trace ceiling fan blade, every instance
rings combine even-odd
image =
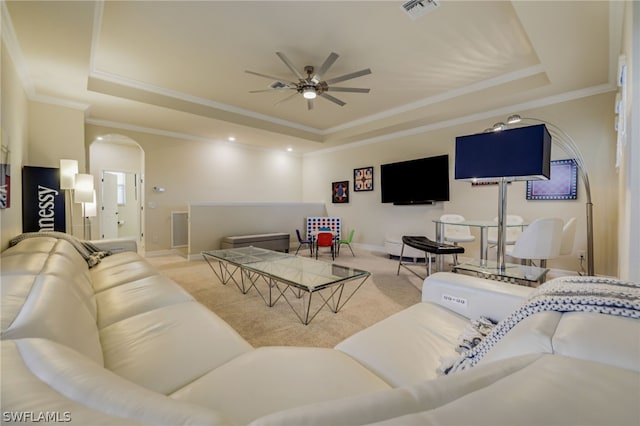
[[[281,77],[273,76],[256,72],[248,70],[245,70],[245,74],[246,73],[262,77],[281,82],[288,85],[292,86],[296,86],[296,83],[294,82],[289,81]]]
[[[265,92],[284,91],[294,89],[296,88],[294,87],[285,87],[281,88],[272,88],[268,89],[254,90],[248,92],[250,93],[260,93]]]
[[[312,110],[314,107],[314,103],[312,99],[307,99],[307,104],[308,110]]]
[[[329,91],[338,92],[363,93],[369,93],[371,89],[367,88],[361,88],[341,87],[329,87],[325,90]]]
[[[276,54],[287,66],[296,76],[299,79],[304,80],[305,78],[295,67],[292,62],[288,59],[284,53],[280,52],[276,52]]]
[[[332,96],[325,93],[321,93],[318,95],[330,101],[335,103],[340,106],[344,106],[346,103]]]
[[[339,56],[336,52],[331,52],[314,76],[313,75],[312,80],[317,81],[315,82],[320,81],[322,77],[334,63],[338,58]]]
[[[288,96],[285,98],[279,101],[274,104],[276,106],[282,103],[287,101],[297,95],[297,92],[294,92],[292,95]]]
[[[328,80],[324,82],[329,85],[348,80],[362,76],[366,75],[371,74],[371,70],[369,68],[347,74]]]

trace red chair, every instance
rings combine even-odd
[[[318,232],[316,239],[316,260],[318,256],[319,247],[330,247],[331,250],[332,260],[335,260],[335,247],[333,234],[329,232]]]

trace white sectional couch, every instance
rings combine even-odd
[[[25,239],[1,254],[2,422],[28,423],[53,418],[78,424],[336,425],[393,424],[489,424],[493,425],[640,424],[640,320],[593,313],[540,312],[523,320],[497,344],[477,366],[441,378],[436,372],[442,357],[454,356],[458,336],[469,325],[469,319],[485,315],[500,321],[534,290],[457,274],[437,273],[425,280],[421,302],[341,342],[335,349],[298,347],[252,347],[227,324],[132,251],[107,256],[91,270],[72,244],[62,239],[43,237]]]

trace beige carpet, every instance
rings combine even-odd
[[[399,311],[420,301],[422,280],[403,269],[396,275],[397,261],[389,259],[386,254],[357,251],[354,258],[346,247],[334,263],[370,271],[372,275],[337,314],[325,308],[305,327],[284,300],[279,300],[274,307],[268,307],[254,289],[244,296],[233,283],[222,285],[209,266],[204,260],[189,261],[178,255],[151,257],[147,259],[162,272],[177,282],[198,300],[226,321],[255,347],[273,345],[332,347],[347,337]],[[320,259],[331,262],[330,254],[326,254]],[[420,273],[424,273],[424,265],[415,266]]]

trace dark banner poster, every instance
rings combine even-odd
[[[66,232],[65,213],[65,202],[64,193],[59,187],[59,168],[51,168],[24,166],[22,171],[23,189],[23,232],[55,231]]]

